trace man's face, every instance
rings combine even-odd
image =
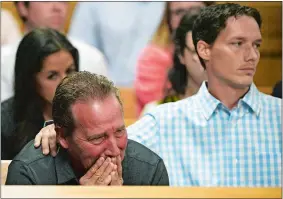
[[[75,129],[72,135],[66,138],[68,145],[68,151],[74,161],[81,163],[83,169],[87,170],[96,162],[98,158],[103,157],[106,159],[108,157],[116,157],[120,155],[123,161],[125,151],[127,144],[127,133],[123,118],[122,108],[117,99],[114,95],[111,95],[103,100],[95,100],[91,99],[86,102],[77,102],[72,107],[72,112],[74,116],[75,124]]]
[[[257,23],[252,17],[245,16],[241,16],[236,18],[232,17],[228,18],[225,29],[220,32],[216,40],[213,45],[209,49],[209,59],[206,65],[207,69],[208,81],[217,82],[217,84],[228,85],[233,88],[243,89],[250,86],[253,81],[253,78],[256,71],[256,67],[259,61],[260,56],[259,47],[261,43],[261,33],[259,27]]]
[[[26,8],[23,3],[24,2],[20,2],[21,5],[18,6],[21,17],[22,16],[26,18],[28,27],[34,29],[32,28],[46,27],[58,30],[59,31],[63,31],[67,16],[68,6],[68,2],[50,2],[46,1],[48,2],[30,2],[28,6]]]
[[[170,25],[174,31],[177,28],[182,18],[190,8],[195,7],[203,7],[206,5],[201,1],[191,1],[177,2],[171,1],[173,2],[169,2],[169,7],[170,21]]]

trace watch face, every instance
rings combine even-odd
[[[46,122],[45,120],[43,127],[45,127],[49,125],[54,123],[53,120],[47,120]]]

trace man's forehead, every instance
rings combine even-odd
[[[97,99],[91,98],[86,100],[82,100],[78,101],[71,106],[71,109],[73,117],[75,121],[75,122],[86,123],[93,125],[95,124],[93,123],[109,122],[115,119],[116,118],[118,118],[117,114],[120,116],[117,112],[121,112],[121,107],[118,101],[115,97],[111,96],[110,96],[103,99]]]
[[[230,38],[237,37],[250,37],[253,39],[261,39],[261,34],[260,29],[255,19],[252,17],[244,15],[245,16],[234,16],[230,17],[227,19],[225,28],[218,34],[221,35],[225,35],[225,36]]]
[[[225,29],[230,28],[235,28],[240,26],[244,26],[248,24],[251,25],[256,25],[259,30],[259,27],[256,21],[253,17],[245,15],[241,15],[239,16],[232,16],[227,19],[225,23]],[[248,28],[247,26],[246,28]]]

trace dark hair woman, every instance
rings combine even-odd
[[[13,159],[15,155],[19,152],[26,143],[33,139],[38,131],[42,128],[44,121],[52,119],[52,100],[57,86],[66,75],[78,70],[79,56],[77,49],[70,43],[64,35],[55,30],[44,28],[36,29],[25,35],[19,45],[16,56],[15,67],[14,97],[7,100],[1,103],[1,117],[2,159]]]

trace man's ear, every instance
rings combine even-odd
[[[67,141],[65,136],[64,133],[65,129],[61,127],[55,127],[55,130],[57,134],[57,139],[59,140],[57,140],[62,147],[66,149],[68,149],[68,145],[69,145],[68,141]]]
[[[200,57],[205,61],[211,60],[210,59],[211,54],[210,45],[205,42],[206,41],[201,40],[199,42],[198,40],[197,46],[197,50]]]
[[[23,1],[19,1],[17,4],[16,8],[18,12],[18,14],[21,16],[19,17],[23,17],[27,18],[28,14],[28,9],[24,3]]]

